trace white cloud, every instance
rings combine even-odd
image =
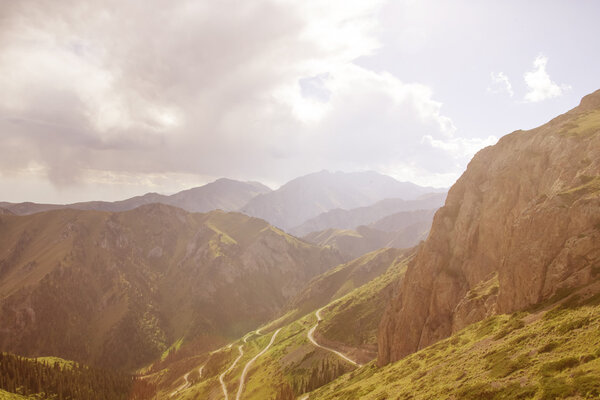
[[[565,84],[559,85],[552,81],[546,69],[548,58],[542,54],[536,57],[533,63],[533,70],[525,73],[524,79],[529,91],[525,95],[525,101],[530,102],[539,102],[544,100],[558,97],[562,95],[565,90],[569,90],[571,87]]]
[[[134,180],[157,192],[166,181],[180,182],[182,189],[197,176],[203,181],[222,176],[276,182],[324,168],[335,170],[375,169],[403,179],[449,183],[461,173],[471,153],[488,142],[462,139],[428,86],[404,81],[386,72],[370,70],[355,63],[358,58],[373,54],[380,48],[378,19],[382,1],[366,2],[357,0],[311,1],[276,0],[200,2],[193,0],[178,0],[165,7],[161,1],[131,1],[105,0],[87,4],[73,0],[40,3],[32,0],[22,0],[5,6],[0,34],[0,174],[5,177],[34,164],[41,167],[28,174],[51,181],[71,197],[76,185],[99,188],[89,196],[107,199],[107,186],[129,188]],[[124,194],[123,190],[110,189],[110,193]]]
[[[506,92],[510,97],[514,97],[514,92],[510,81],[507,75],[502,72],[495,73],[491,72],[490,76],[492,81],[490,85],[487,90],[492,93],[501,93]]]

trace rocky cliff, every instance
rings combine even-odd
[[[396,298],[391,302],[380,324],[379,341],[379,364],[383,365],[429,345],[474,322],[494,313],[508,313],[525,308],[576,287],[583,286],[600,277],[600,262],[600,90],[583,98],[579,106],[538,128],[528,131],[517,131],[504,137],[495,145],[481,150],[473,159],[465,172],[449,192],[445,206],[436,213],[430,235],[409,267]]]

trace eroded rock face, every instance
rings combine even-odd
[[[436,213],[429,237],[408,269],[397,298],[392,301],[381,322],[379,337],[379,363],[383,365],[429,345],[472,323],[496,312],[507,313],[522,309],[551,297],[560,289],[585,285],[598,278],[600,263],[600,90],[583,99],[578,107],[531,131],[517,131],[502,138],[496,145],[483,149],[473,158],[464,174],[450,190],[445,206]],[[490,279],[496,273],[499,286],[496,293],[489,293],[481,297],[473,297],[473,289]]]

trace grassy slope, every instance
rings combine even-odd
[[[368,282],[385,273],[392,262],[405,252],[397,249],[380,249],[360,257],[347,263],[338,266],[314,278],[308,283],[307,287],[292,300],[290,308],[295,311],[288,317],[290,321],[321,307],[345,295]]]
[[[557,305],[549,311],[535,311],[495,316],[470,326],[446,339],[394,363],[378,369],[373,363],[359,371],[344,376],[311,394],[309,399],[420,399],[443,398],[478,399],[533,398],[537,399],[572,398],[597,398],[600,394],[600,295],[596,295],[583,302],[574,295],[561,305]]]
[[[375,230],[365,226],[362,226],[356,229],[339,229],[331,228],[326,230],[311,233],[303,237],[304,240],[322,247],[329,247],[337,250],[345,256],[352,258],[356,258],[380,248],[385,247],[388,242],[392,241],[395,235],[392,233]]]
[[[234,398],[238,388],[240,375],[246,363],[266,346],[276,328],[283,325],[272,347],[254,363],[249,372],[242,399],[267,399],[275,396],[282,385],[297,387],[310,381],[312,372],[324,363],[341,373],[355,368],[330,352],[316,347],[308,341],[307,332],[316,323],[315,308],[289,323],[291,312],[262,329],[262,335],[250,335],[244,347],[244,355],[233,370],[226,376],[226,380],[230,398]],[[396,251],[383,250],[366,258],[370,260],[381,258],[383,253],[388,252],[385,258],[390,262],[382,275],[374,277],[363,285],[356,288],[347,286],[347,291],[340,289],[346,280],[336,281],[331,293],[344,294],[332,302],[322,313],[323,319],[315,335],[327,337],[330,333],[338,342],[336,347],[345,350],[359,342],[357,338],[368,338],[369,344],[375,340],[376,327],[381,317],[383,300],[382,293],[391,283],[396,281],[405,269],[407,259],[398,255]],[[202,378],[193,381],[192,385],[178,394],[178,399],[221,399],[223,396],[218,378],[231,364],[238,354],[237,346],[243,343],[241,339],[211,354],[207,365],[204,357],[188,362],[184,368],[179,367],[179,376],[169,378],[163,377],[159,385],[163,387],[159,398],[166,398],[176,388],[183,383],[181,376],[189,371],[197,370],[201,365],[206,364]],[[349,314],[355,313],[360,316],[361,324],[359,331],[347,332],[350,336],[336,335],[336,324],[345,324]],[[334,270],[322,275],[327,277],[337,274]],[[343,275],[347,280],[351,274]],[[337,267],[338,272],[344,268]]]
[[[25,396],[13,393],[7,392],[3,390],[0,389],[0,400],[26,400],[35,399],[38,397],[30,396]]]
[[[85,362],[130,369],[140,366],[178,347],[193,345],[195,351],[208,349],[233,338],[273,317],[287,301],[285,297],[298,290],[307,280],[338,260],[333,254],[292,237],[260,220],[237,213],[213,212],[206,214],[193,214],[168,206],[152,205],[121,213],[90,211],[60,210],[27,216],[1,216],[0,269],[0,325],[13,329],[0,337],[7,350],[26,355],[54,355]],[[18,328],[17,319],[32,319],[37,322]]]
[[[326,310],[324,321],[319,325],[319,331],[325,338],[351,346],[376,345],[378,325],[389,298],[392,285],[403,276],[406,269],[407,258],[397,258],[391,265],[384,274],[376,278],[372,281],[354,290],[336,302]]]
[[[282,328],[273,345],[267,352],[254,363],[249,372],[242,399],[268,399],[275,395],[279,387],[284,383],[291,384],[310,377],[311,368],[327,359],[331,362],[339,362],[338,358],[331,353],[313,346],[307,339],[307,331],[313,326],[316,321],[314,314],[310,314]],[[234,343],[230,349],[226,347],[217,351],[212,355],[212,359],[219,358],[214,363],[214,369],[205,374],[192,385],[178,394],[177,398],[183,400],[190,400],[199,398],[211,400],[222,399],[223,395],[218,376],[227,369],[238,355],[238,345],[243,344],[241,340]],[[273,331],[269,331],[262,335],[251,338],[244,346],[244,355],[233,370],[227,374],[225,380],[228,390],[230,399],[235,397],[238,389],[239,381],[242,371],[247,362],[265,347],[271,338]],[[160,392],[158,398],[167,398],[172,391],[184,381],[180,379],[172,382],[169,386]],[[348,363],[340,362],[347,371],[352,368]],[[192,367],[196,370],[201,364]]]

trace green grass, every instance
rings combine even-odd
[[[578,398],[596,398],[600,393],[600,306],[591,299],[583,302],[568,299],[569,307],[559,306],[560,312],[550,311],[551,319],[525,313],[495,316],[470,326],[450,337],[392,364],[379,368],[371,364],[360,370],[343,376],[337,380],[311,393],[311,399],[378,399],[382,398],[407,399],[451,398],[470,399],[550,399],[574,396]]]
[[[29,396],[25,396],[5,391],[1,389],[0,390],[0,400],[22,400],[37,399],[41,399],[42,397]]]
[[[308,341],[307,332],[316,322],[313,308],[311,311],[297,318],[297,310],[289,312],[263,329],[264,335],[250,335],[244,347],[244,355],[236,366],[225,378],[230,395],[235,396],[243,368],[251,358],[267,345],[274,330],[278,327],[282,327],[273,345],[263,356],[256,360],[249,372],[244,392],[244,399],[269,399],[275,397],[282,386],[288,386],[300,394],[300,387],[308,383],[315,370],[325,365],[334,370],[333,376],[355,369],[355,367],[328,351],[316,347]],[[363,344],[375,345],[377,327],[387,300],[386,288],[400,278],[406,269],[407,258],[396,256],[396,252],[388,249],[364,256],[353,265],[341,265],[322,276],[331,278],[340,275],[343,279],[335,279],[338,288],[330,293],[340,292],[339,286],[348,281],[348,274],[359,274],[361,266],[384,259],[391,262],[385,272],[334,301],[323,313],[324,320],[319,326],[319,331],[328,339],[352,346]],[[220,398],[222,394],[218,378],[219,374],[226,370],[238,354],[237,347],[243,341],[239,340],[229,349],[224,349],[211,355],[206,365],[202,378],[196,379],[197,374],[189,374],[194,381],[192,386],[178,394],[178,398],[183,400],[199,398]],[[179,380],[172,382],[160,393],[167,395],[183,382],[178,375]],[[360,327],[350,326],[358,320]]]
[[[163,360],[171,353],[173,353],[177,352],[183,343],[183,338],[181,338],[176,341],[162,353],[160,359]]]
[[[363,285],[336,301],[323,311],[324,320],[317,329],[325,338],[351,346],[376,345],[378,326],[388,301],[389,293],[385,290],[403,276],[406,270],[407,259],[398,259],[388,269],[385,273],[367,284]]]
[[[572,203],[577,199],[589,195],[597,195],[600,191],[600,176],[592,176],[583,178],[583,183],[577,186],[559,193],[557,194],[566,201]]]
[[[562,130],[560,133],[561,135],[573,137],[587,137],[593,135],[599,131],[600,123],[600,110],[593,110],[577,117],[575,120],[564,125]]]
[[[66,360],[58,357],[48,356],[46,357],[42,357],[32,358],[32,360],[35,360],[46,364],[52,366],[56,364],[57,363],[61,368],[65,368],[69,369],[73,367],[75,363],[74,361]]]
[[[496,271],[491,278],[486,281],[482,281],[466,293],[468,294],[465,296],[469,299],[477,299],[487,297],[496,294],[499,289],[499,285],[498,274]]]

